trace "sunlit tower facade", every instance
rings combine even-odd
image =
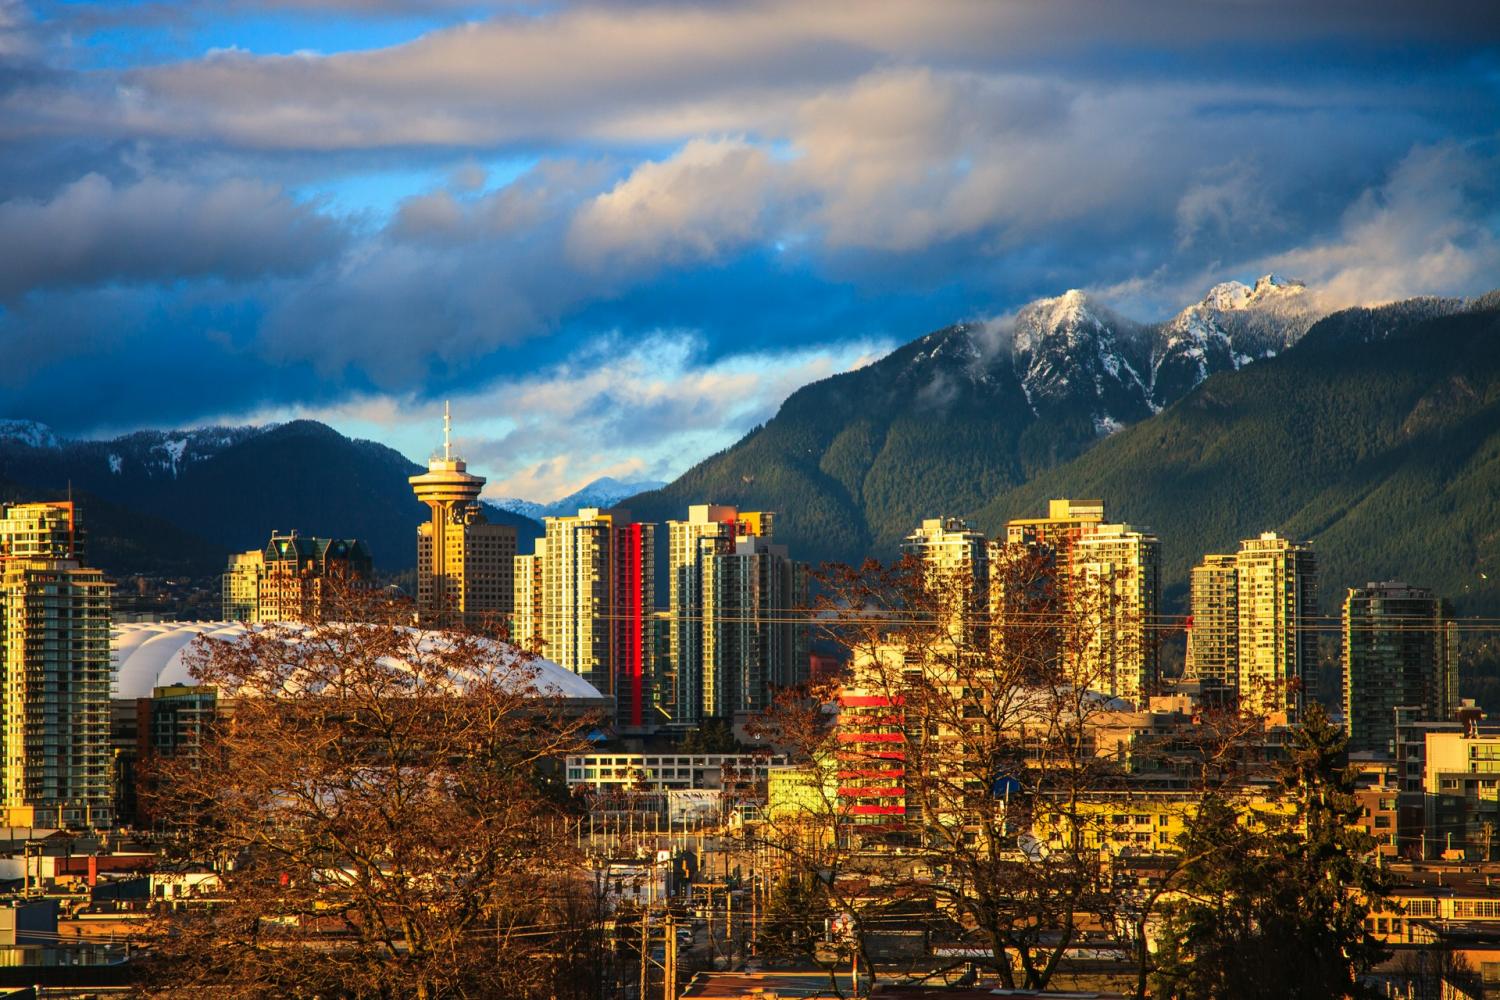
[[[927,518],[901,544],[902,554],[918,560],[921,568],[923,586],[939,613],[946,618],[954,639],[978,637],[987,613],[989,600],[988,548],[985,536],[960,517]]]
[[[1159,685],[1160,576],[1160,542],[1154,534],[1123,524],[1100,524],[1072,542],[1070,566],[1074,613],[1082,617],[1084,629],[1079,641],[1080,675],[1087,678],[1091,687],[1143,707]]]
[[[1317,667],[1317,558],[1310,544],[1293,541],[1267,531],[1256,538],[1243,540],[1237,553],[1205,556],[1192,573],[1188,676],[1210,680],[1222,680],[1236,688],[1241,709],[1274,722],[1295,722],[1301,705],[1303,680]]]
[[[626,511],[582,507],[575,516],[545,517],[546,534],[535,555],[541,561],[540,634],[542,655],[573,672],[616,700],[616,725],[626,729],[652,728],[659,720],[653,716],[655,659],[654,591],[655,587],[655,524],[635,522]]]
[[[1015,519],[1007,523],[1004,549],[992,545],[991,617],[998,622],[1015,609],[1023,609],[1034,618],[1037,614],[1054,616],[1062,626],[1055,630],[1055,651],[1062,667],[1080,683],[1108,695],[1143,704],[1155,691],[1159,678],[1160,576],[1160,542],[1152,532],[1121,523],[1106,523],[1103,500],[1050,499],[1046,517]],[[1001,560],[1015,561],[1023,551],[1032,553],[1039,567],[1045,566],[1053,584],[1045,600],[1024,600],[1001,592]],[[998,628],[1002,642],[1006,628]]]
[[[101,571],[81,565],[79,542],[81,538],[76,509],[70,504],[21,504],[0,508],[0,670],[3,674],[4,710],[0,722],[3,750],[3,802],[10,825],[63,826],[108,826],[112,823],[113,785],[110,763],[110,586]]]
[[[1209,554],[1190,572],[1190,614],[1185,669],[1186,677],[1218,682],[1234,690],[1238,685],[1238,557],[1234,554]]]
[[[489,619],[509,617],[514,600],[513,581],[516,533],[512,526],[487,524],[478,502],[486,478],[469,474],[464,460],[453,454],[451,442],[451,416],[445,404],[443,454],[430,459],[427,472],[408,478],[417,499],[429,507],[432,519],[418,528],[418,611],[423,621],[431,624],[480,626]]]
[[[708,563],[715,555],[729,551],[738,536],[771,539],[774,528],[773,512],[740,512],[735,506],[711,504],[689,505],[687,519],[668,521],[668,588],[667,653],[659,695],[663,716],[673,724],[694,725],[702,721],[706,706],[717,699],[712,693],[705,701],[705,628],[704,581]]]

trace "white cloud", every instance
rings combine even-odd
[[[1345,213],[1337,234],[1325,241],[1267,258],[1260,266],[1304,278],[1320,290],[1330,306],[1377,303],[1419,295],[1466,294],[1500,284],[1500,239],[1469,196],[1476,187],[1493,186],[1497,165],[1451,145],[1416,148],[1397,165],[1384,184],[1363,192]]]
[[[451,398],[458,446],[472,470],[489,478],[485,496],[549,501],[571,493],[599,476],[673,478],[695,462],[732,443],[752,427],[770,418],[789,394],[809,382],[864,365],[893,346],[881,340],[864,339],[775,353],[752,353],[705,360],[703,338],[688,332],[662,332],[634,342],[612,335],[578,347],[572,360],[537,374],[495,382],[478,390],[456,394]],[[325,421],[348,433],[383,440],[416,460],[425,459],[438,440],[443,402],[396,395],[375,395],[324,408],[276,408],[219,416],[214,422],[240,423],[308,417]]]
[[[572,222],[567,244],[572,258],[590,267],[623,264],[630,268],[648,263],[677,263],[716,259],[764,237],[767,208],[778,200],[773,191],[775,168],[768,153],[743,141],[694,139],[666,161],[641,163],[627,178],[584,205]]]

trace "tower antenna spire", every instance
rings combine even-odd
[[[445,461],[451,460],[451,417],[450,413],[449,402],[445,400],[444,421],[444,457]]]

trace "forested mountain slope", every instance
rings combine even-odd
[[[1272,529],[1313,541],[1318,551],[1325,611],[1334,610],[1344,588],[1374,579],[1402,578],[1435,588],[1467,610],[1500,608],[1500,298],[1491,295],[1464,312],[1446,314],[1429,300],[1337,314],[1314,326],[1300,344],[1275,358],[1210,378],[1173,407],[1109,438],[1077,459],[1000,493],[975,512],[981,529],[996,530],[1010,517],[1036,515],[1051,496],[1103,497],[1112,516],[1152,527],[1161,535],[1168,600],[1183,601],[1188,568],[1205,552],[1233,551],[1239,539]]]

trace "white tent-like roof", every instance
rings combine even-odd
[[[233,642],[258,626],[237,622],[183,622],[179,623],[125,623],[114,626],[111,635],[114,667],[112,697],[119,700],[151,697],[153,687],[196,684],[183,658],[198,637]],[[581,677],[543,657],[527,658],[524,673],[518,672],[538,695],[562,698],[572,702],[606,704],[607,698]],[[439,647],[449,640],[443,632],[412,629],[425,649]],[[480,640],[495,648],[495,662],[510,662],[519,655],[513,646],[494,640]],[[295,641],[297,625],[279,626],[288,629],[288,641]],[[455,687],[462,684],[462,678],[454,677]]]

